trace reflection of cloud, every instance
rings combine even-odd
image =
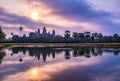
[[[38,80],[42,81],[43,79],[47,79],[51,78],[47,75],[49,74],[47,74],[40,69],[42,68],[37,67],[39,68],[33,68],[29,70],[28,71],[26,75],[27,76],[28,76],[30,77],[26,79],[29,81],[30,80]]]
[[[48,80],[53,78],[52,74],[53,75],[56,75],[65,71],[66,70],[71,69],[75,67],[79,67],[90,66],[95,64],[99,62],[100,61],[93,61],[97,59],[88,59],[88,60],[85,58],[72,59],[68,61],[60,60],[59,62],[59,56],[58,59],[56,61],[50,60],[48,61],[51,61],[45,64],[46,65],[39,66],[38,67],[38,63],[34,63],[37,64],[37,66],[33,65],[32,68],[28,69],[30,68],[26,68],[27,70],[23,72],[21,72],[21,71],[15,74],[13,74],[9,76],[8,76],[4,79],[7,81],[11,80],[11,78],[15,78],[15,79],[11,81],[17,81],[15,80],[20,81],[22,80],[24,81],[35,80],[40,80],[40,81],[44,80]],[[19,77],[19,80],[18,79],[17,77]]]
[[[11,57],[11,59],[7,58],[10,57],[9,53],[11,52],[7,50],[6,50],[7,52],[6,53],[7,55],[4,60],[1,67],[0,68],[0,77],[2,81],[29,81],[34,80],[43,81],[41,80],[50,81],[62,81],[66,79],[68,81],[73,81],[68,79],[74,79],[74,81],[78,81],[77,79],[81,79],[85,81],[103,81],[101,80],[108,81],[118,81],[120,80],[115,78],[119,78],[119,57],[113,57],[112,53],[104,53],[104,55],[102,56],[93,57],[89,58],[81,57],[83,56],[77,57],[75,58],[71,55],[71,59],[67,60],[64,59],[64,52],[61,52],[59,55],[58,53],[56,57],[54,60],[50,58],[49,57],[45,63],[44,63],[40,61],[36,61],[35,59],[31,58],[28,57],[28,52],[26,53],[24,57],[24,61],[22,63],[18,63],[18,64],[14,61],[17,59],[18,61],[18,55],[13,56],[13,60]],[[60,78],[64,76],[67,78]],[[10,63],[11,64],[6,64],[9,63]],[[9,62],[8,61],[9,59]]]
[[[92,81],[103,81],[104,78],[104,81],[114,81],[115,77],[112,75],[107,76],[109,75],[105,76],[100,76],[96,77],[96,79]]]

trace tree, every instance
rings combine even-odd
[[[89,42],[90,36],[91,33],[89,32],[85,32],[86,43],[87,42]]]
[[[11,32],[11,36],[13,36],[13,32]]]
[[[5,39],[5,35],[6,36],[4,32],[3,33],[2,29],[0,25],[0,39]]]
[[[19,31],[20,29],[20,36],[21,38],[21,33],[23,29],[20,25]]]
[[[82,42],[83,42],[85,37],[84,33],[79,33],[79,37]]]
[[[100,33],[98,34],[99,40],[99,42],[101,42],[103,37],[102,33]]]
[[[98,33],[92,33],[91,39],[93,40],[91,41],[97,41],[98,39]]]
[[[115,42],[118,41],[119,36],[116,32],[113,36],[113,39]]]
[[[66,39],[67,37],[67,42],[68,44],[68,40],[70,37],[70,31],[68,30],[66,30],[64,35],[65,37]]]
[[[13,32],[11,32],[11,37],[12,35],[11,39],[13,36]]]
[[[79,33],[75,32],[74,31],[73,36],[74,38],[78,38],[79,37]]]
[[[98,37],[101,38],[103,37],[102,33],[99,33]]]
[[[75,32],[73,32],[73,35],[72,35],[75,41],[75,42],[79,42],[79,33]]]

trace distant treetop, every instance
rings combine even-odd
[[[0,24],[0,39],[5,39],[5,35],[6,36],[4,32],[3,33],[2,28]]]

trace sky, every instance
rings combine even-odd
[[[39,28],[40,28],[41,32],[42,32],[43,27],[46,26],[47,31],[50,32],[54,29],[58,35],[64,35],[64,31],[66,30],[70,30],[72,34],[72,32],[83,32],[87,31],[94,32],[98,32],[102,33],[106,35],[111,35],[115,33],[116,33],[120,34],[120,4],[119,6],[120,0],[0,0],[0,25],[1,25],[4,32],[6,33],[7,37],[10,37],[11,32],[13,32],[13,34],[18,34],[19,36],[19,27],[21,26],[23,27],[23,31],[22,34],[24,34],[28,35],[30,33],[28,32],[33,32]]]

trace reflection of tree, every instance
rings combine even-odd
[[[114,55],[118,55],[119,53],[120,52],[116,49],[114,49]]]
[[[73,55],[74,57],[78,57],[78,50],[76,49],[73,50]]]
[[[11,56],[13,56],[13,53],[11,53]]]
[[[98,48],[99,55],[102,56],[103,52],[102,48]]]
[[[20,53],[20,57],[19,61],[21,61],[22,57],[21,59],[21,53],[26,54],[26,50],[27,52],[28,50],[29,56],[38,58],[39,61],[41,56],[42,56],[44,63],[46,61],[46,57],[49,56],[49,58],[51,54],[53,59],[55,58],[55,54],[58,54],[62,52],[64,50],[62,49],[58,49],[43,47],[44,48],[38,47],[14,47],[16,48],[11,48],[12,51],[11,56],[14,54],[16,54]]]
[[[19,62],[22,62],[23,60],[21,55],[21,51],[20,53],[20,57]]]
[[[83,56],[85,55],[85,49],[83,48],[73,48],[73,55],[74,57]]]
[[[91,53],[94,54],[95,52],[94,48],[91,48]]]
[[[69,50],[65,50],[65,59],[70,59],[70,55]]]
[[[73,53],[73,57],[78,57],[83,56],[87,58],[91,58],[91,56],[101,56],[103,53],[103,51],[112,52],[114,52],[114,55],[118,55],[120,51],[120,49],[115,48],[111,50],[106,50],[102,48],[95,48],[91,47],[93,48],[83,47],[78,47],[68,48],[70,49],[66,48],[57,48],[53,47],[55,48],[45,47],[16,47],[18,48],[14,47],[16,48],[11,48],[12,52],[11,55],[15,56],[13,55],[16,54],[24,54],[29,53],[29,56],[37,58],[38,60],[42,59],[44,62],[48,59],[46,58],[52,57],[54,60],[55,56],[59,55],[57,54],[62,54],[60,53],[65,52],[65,57],[63,58],[68,59],[70,59],[70,52]],[[21,55],[19,61],[22,61],[22,58]]]
[[[90,55],[95,56],[101,55],[100,56],[104,53],[103,52],[102,48],[90,48],[86,47],[82,47],[80,48],[73,48],[73,56],[76,57],[81,56],[85,56],[86,58],[90,58],[92,56]]]
[[[82,56],[84,56],[85,52],[84,48],[81,48],[79,51],[79,55]]]
[[[92,56],[100,56],[104,53],[103,52],[102,48],[92,48],[92,49],[91,53],[92,51]]]
[[[5,52],[1,52],[0,50],[0,66],[2,62],[2,59],[6,56]]]
[[[85,57],[90,58],[91,54],[90,56],[90,48],[85,48],[86,54],[85,52]]]
[[[22,51],[25,56],[26,53],[26,49],[22,49],[24,50]]]

